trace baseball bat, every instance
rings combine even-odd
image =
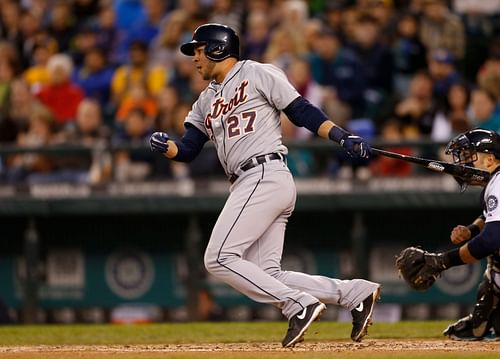
[[[373,152],[385,156],[406,161],[420,165],[432,171],[449,174],[466,182],[469,184],[480,185],[486,186],[490,178],[490,173],[473,167],[449,162],[423,158],[401,154],[376,148],[372,148]]]

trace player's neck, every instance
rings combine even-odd
[[[238,61],[236,58],[231,57],[229,58],[218,63],[217,63],[214,74],[214,80],[218,83],[222,83],[226,77],[233,67]]]

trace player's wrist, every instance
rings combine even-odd
[[[338,143],[339,143],[348,136],[351,134],[337,125],[334,125],[330,130],[328,134],[329,139]]]
[[[443,265],[444,269],[448,269],[448,268],[465,264],[465,263],[460,256],[460,248],[456,248],[443,253],[438,254],[441,258],[441,264]]]
[[[467,226],[471,234],[470,238],[472,238],[478,235],[480,232],[481,231],[479,226],[474,223],[471,224]]]

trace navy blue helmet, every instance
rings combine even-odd
[[[234,57],[239,60],[239,38],[235,31],[226,25],[211,23],[199,26],[193,33],[192,41],[182,44],[180,49],[183,54],[190,56],[194,56],[194,49],[199,46],[206,45],[204,51],[207,58],[213,61],[219,62],[230,57]]]

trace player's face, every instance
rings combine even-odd
[[[478,152],[477,156],[477,160],[473,162],[473,166],[476,168],[490,172],[496,168],[495,159],[496,158],[492,155],[487,153],[482,153]]]
[[[195,47],[193,60],[196,66],[197,70],[201,75],[204,80],[210,80],[214,79],[215,75],[214,70],[216,63],[208,59],[205,54],[204,51],[205,46],[200,46],[196,48]]]

